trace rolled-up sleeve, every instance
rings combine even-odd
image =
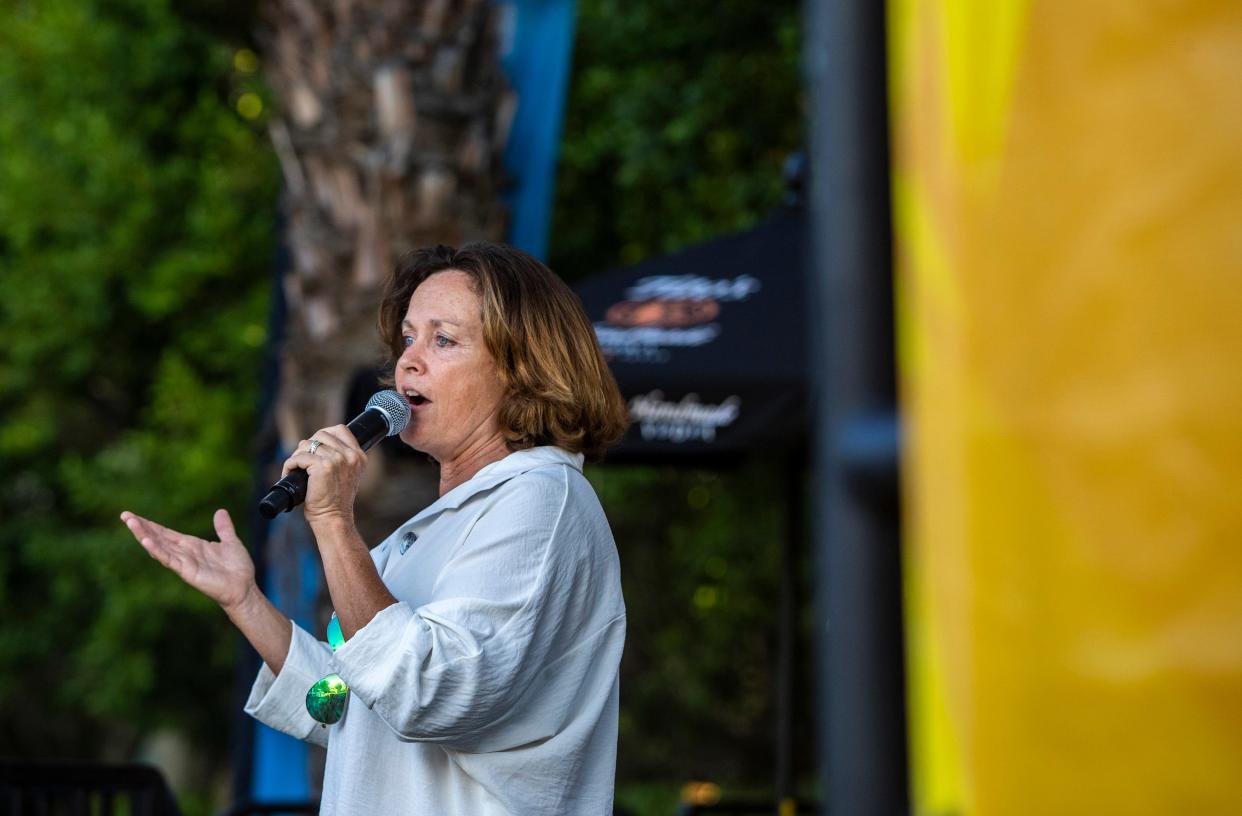
[[[502,750],[551,736],[561,724],[564,706],[541,703],[549,688],[540,675],[572,642],[570,607],[583,588],[574,573],[581,571],[581,541],[572,541],[576,525],[565,514],[566,486],[553,479],[526,480],[494,501],[481,515],[441,573],[429,602],[416,608],[399,602],[381,611],[332,655],[332,664],[360,701],[376,712],[402,740],[440,742],[448,747],[476,751]]]
[[[311,686],[333,670],[330,663],[331,651],[327,644],[318,641],[302,628],[294,623],[288,653],[279,675],[274,674],[266,663],[262,665],[245,706],[245,712],[272,728],[288,735],[326,747],[328,739],[327,729],[309,716],[305,704],[306,695]]]

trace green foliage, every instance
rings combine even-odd
[[[182,729],[199,745],[220,747],[228,732],[218,726],[229,707],[235,637],[220,612],[149,559],[116,518],[129,508],[191,531],[207,533],[213,506],[243,507],[251,483],[249,453],[270,282],[277,172],[262,126],[234,109],[246,94],[262,96],[251,66],[235,67],[234,49],[189,27],[171,11],[171,0],[21,0],[0,6],[0,280],[0,468],[0,609],[0,742],[9,754],[129,757],[139,737],[159,725]]]
[[[552,268],[573,279],[619,263],[628,263],[753,225],[779,201],[783,192],[782,165],[788,155],[801,147],[803,135],[799,58],[800,3],[789,0],[725,0],[713,3],[679,0],[580,0],[573,72],[560,161],[551,250]]]
[[[770,758],[780,554],[786,504],[781,474],[774,462],[756,461],[727,471],[708,471],[647,467],[599,467],[589,474],[607,511],[621,553],[628,614],[628,638],[623,664],[620,768],[622,777],[649,780],[736,779],[768,778]]]
[[[714,3],[667,0],[579,0],[574,66],[561,153],[551,244],[551,266],[571,280],[751,226],[776,207],[783,194],[782,164],[803,142],[799,39],[801,2],[732,0]],[[758,460],[736,469],[714,472],[670,468],[602,466],[588,472],[608,513],[620,549],[629,620],[623,669],[617,801],[635,813],[671,813],[680,783],[696,777],[749,785],[746,795],[771,783],[779,553],[788,497],[779,464]],[[809,722],[799,722],[800,767],[811,766]],[[801,688],[802,713],[811,711]]]
[[[679,784],[667,782],[632,782],[618,784],[615,793],[615,813],[637,816],[657,815],[664,816],[676,813],[680,799]]]
[[[782,163],[803,144],[799,41],[801,4],[790,0],[703,3],[672,0],[579,0],[575,63],[561,154],[551,248],[552,268],[573,279],[752,226],[780,203],[784,190]],[[617,801],[637,813],[671,813],[670,793],[691,778],[763,788],[771,783],[780,545],[786,504],[784,475],[777,463],[758,461],[733,470],[710,472],[672,468],[603,466],[589,473],[611,520],[621,554],[629,623],[624,663]],[[810,768],[809,727],[800,726],[800,767]]]

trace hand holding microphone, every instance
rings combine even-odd
[[[375,393],[368,402],[365,410],[347,425],[322,429],[298,445],[298,449],[285,463],[283,476],[269,491],[260,504],[260,514],[269,519],[306,501],[309,478],[312,473],[337,474],[337,478],[322,479],[323,495],[314,496],[306,509],[308,516],[334,510],[350,512],[353,505],[353,493],[365,464],[364,452],[384,437],[399,434],[410,421],[409,403],[395,391],[388,390]]]

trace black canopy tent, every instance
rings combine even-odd
[[[805,440],[808,417],[805,322],[805,211],[799,206],[785,206],[758,227],[586,280],[576,287],[631,411],[634,424],[621,446],[608,455],[612,462],[718,460],[758,451],[800,447]]]
[[[808,242],[806,212],[797,203],[785,205],[755,228],[588,279],[576,287],[629,408],[633,423],[622,444],[607,455],[609,463],[668,463],[711,467],[759,454],[779,461],[786,480],[786,515],[781,545],[776,744],[776,791],[778,802],[793,802],[793,698],[796,591],[795,563],[803,533],[802,481],[808,425],[806,247]]]

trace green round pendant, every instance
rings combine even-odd
[[[338,674],[331,674],[316,682],[309,690],[306,697],[306,705],[308,712],[316,721],[326,724],[334,724],[340,720],[344,712],[349,691],[348,687]]]

